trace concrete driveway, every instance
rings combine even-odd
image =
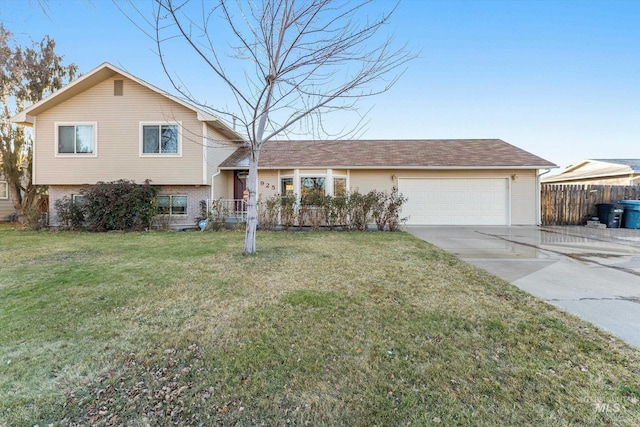
[[[624,229],[599,229],[575,226],[567,227],[543,227],[527,226],[497,227],[487,226],[481,227],[407,226],[406,231],[439,247],[469,262],[566,311],[574,314],[610,332],[631,344],[640,347],[640,230]]]

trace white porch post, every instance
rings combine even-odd
[[[300,173],[299,169],[294,169],[293,178],[293,191],[297,198],[299,200],[301,193]]]

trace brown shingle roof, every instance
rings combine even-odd
[[[556,167],[555,164],[498,139],[458,139],[454,140],[361,140],[315,141],[306,140],[296,141],[268,141],[262,148],[259,163],[259,168],[311,168],[315,167],[330,168],[441,168],[458,167],[462,168],[523,167],[541,168]],[[248,167],[248,152],[246,148],[241,148],[221,164],[221,168]]]

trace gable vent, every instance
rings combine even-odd
[[[123,80],[114,80],[114,96],[123,96]]]

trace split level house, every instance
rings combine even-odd
[[[161,90],[110,64],[104,63],[41,101],[31,106],[14,117],[13,122],[34,127],[33,182],[49,187],[50,225],[59,225],[54,208],[56,199],[78,196],[83,185],[126,179],[141,183],[148,180],[160,190],[158,203],[161,215],[169,218],[172,227],[195,227],[203,204],[210,206],[213,200],[223,201],[236,210],[242,210],[248,172],[248,151],[242,137],[220,119],[181,99]],[[278,194],[288,193],[300,195],[311,189],[332,196],[355,190],[364,193],[373,190],[390,192],[395,185],[407,199],[402,214],[409,224],[442,225],[532,225],[540,223],[540,204],[539,191],[541,174],[557,165],[498,139],[466,139],[462,140],[398,140],[270,141],[263,147],[259,164],[258,193],[263,199]]]

